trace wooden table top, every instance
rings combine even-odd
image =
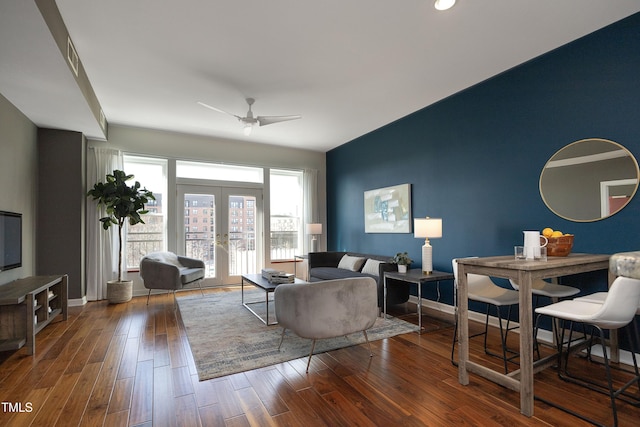
[[[516,260],[513,255],[505,256],[480,257],[472,258],[460,258],[457,260],[458,264],[477,266],[490,267],[505,269],[530,271],[551,269],[597,263],[608,263],[611,255],[601,254],[591,254],[575,253],[565,257],[548,257],[547,261],[529,260]]]

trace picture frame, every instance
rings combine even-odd
[[[411,195],[411,184],[401,184],[397,185],[370,190],[364,192],[364,215],[365,233],[411,233],[412,222]]]

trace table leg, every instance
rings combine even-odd
[[[533,332],[532,309],[532,277],[530,272],[518,271],[518,283],[520,284],[519,295],[520,349],[520,412],[524,415],[531,417],[534,411],[534,392],[533,388],[534,384],[533,365]]]
[[[417,311],[418,309],[418,319],[419,333],[422,333],[422,307],[421,288],[421,284],[419,281],[417,284],[418,304]]]
[[[387,279],[385,274],[383,277],[383,318],[387,320]]]
[[[265,290],[265,295],[266,321],[266,325],[270,325],[269,320],[269,306],[268,304],[269,300],[268,298],[269,292]]]
[[[458,308],[458,335],[459,345],[458,378],[461,385],[469,385],[469,375],[467,369],[467,362],[469,359],[469,341],[468,318],[468,298],[467,277],[464,265],[458,264],[458,275],[457,294],[458,300],[457,304]]]

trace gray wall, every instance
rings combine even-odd
[[[109,142],[89,140],[89,146],[108,147],[121,150],[126,154],[134,154],[172,159],[192,160],[288,169],[318,169],[318,200],[321,223],[326,224],[326,162],[325,153],[314,151],[281,147],[272,145],[220,139],[202,136],[140,128],[109,125]],[[137,272],[128,274],[127,278],[134,281],[134,295],[145,295],[146,291]],[[293,264],[279,263],[275,266],[269,265],[264,266],[293,272]],[[269,204],[265,203],[264,209],[265,219],[269,214]],[[265,201],[269,201],[268,188],[263,194]],[[322,236],[319,248],[325,248],[325,240]],[[175,200],[169,200],[169,207],[175,204]],[[170,187],[176,183],[169,182]],[[94,183],[87,183],[90,187]]]
[[[85,211],[86,187],[86,140],[80,132],[48,129],[38,129],[38,199],[37,234],[38,238],[36,264],[37,275],[69,274],[69,299],[77,299],[85,296]]]
[[[23,277],[35,274],[35,231],[37,192],[37,127],[28,119],[4,97],[0,94],[0,210],[22,213],[23,217],[23,264],[21,268],[0,272],[0,285]]]

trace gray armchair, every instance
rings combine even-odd
[[[375,279],[368,277],[348,278],[301,284],[281,284],[276,287],[274,297],[276,316],[280,325],[283,329],[279,349],[282,344],[286,329],[290,330],[300,337],[311,339],[312,344],[307,365],[308,370],[317,339],[337,337],[357,332],[362,332],[369,347],[369,352],[372,357],[371,349],[366,331],[373,326],[378,316],[377,291],[377,285]]]
[[[205,266],[202,260],[179,256],[171,252],[155,252],[146,255],[141,259],[140,266],[140,275],[143,280],[145,288],[149,289],[147,304],[148,305],[151,290],[156,289],[171,291],[175,292],[190,284],[197,282],[202,292],[201,281],[204,277],[205,273]]]

